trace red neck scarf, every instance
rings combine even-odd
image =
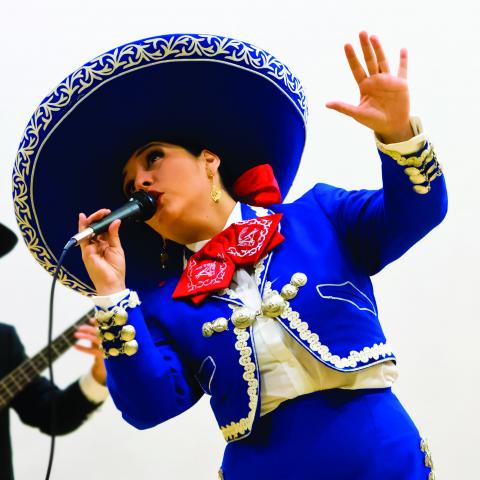
[[[193,302],[197,304],[204,300],[209,294],[217,290],[226,288],[230,285],[236,266],[243,266],[253,265],[271,250],[282,242],[285,238],[276,230],[283,214],[273,214],[266,216],[234,223],[211,239],[203,248],[190,257],[172,296],[174,298],[190,297]]]
[[[282,214],[273,214],[266,216],[234,223],[211,239],[204,247],[190,257],[172,296],[174,298],[190,297],[195,304],[201,303],[211,292],[226,288],[230,285],[236,266],[243,266],[253,265],[285,239],[277,230]],[[234,196],[246,203],[256,206],[266,206],[276,203],[281,203],[281,194],[271,166],[263,163],[247,171],[239,177],[233,186]]]

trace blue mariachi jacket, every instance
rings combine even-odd
[[[264,296],[272,291],[280,291],[296,272],[304,273],[308,280],[277,320],[317,360],[332,368],[346,372],[366,368],[377,363],[394,359],[381,328],[370,277],[399,257],[440,222],[446,214],[447,202],[445,184],[435,160],[435,178],[420,195],[411,184],[419,182],[411,175],[418,175],[420,151],[410,157],[412,161],[392,157],[381,152],[383,188],[375,191],[347,191],[320,183],[293,203],[274,206],[272,211],[283,213],[280,229],[286,239],[255,267],[259,290]],[[129,310],[129,323],[135,326],[139,350],[134,356],[111,357],[106,361],[109,388],[113,399],[126,421],[141,429],[152,427],[187,410],[205,393],[211,396],[211,405],[226,441],[239,440],[250,433],[260,412],[260,381],[252,328],[235,328],[230,324],[229,329],[206,338],[202,334],[202,323],[221,317],[228,318],[242,304],[226,291],[210,297],[198,306],[187,300],[171,300],[178,279],[174,278],[152,291],[140,293],[141,305]],[[260,211],[242,204],[243,219],[254,218]]]

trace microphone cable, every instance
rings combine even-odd
[[[54,293],[56,284],[64,258],[72,246],[78,245],[80,241],[101,233],[107,230],[110,224],[116,219],[134,219],[138,221],[143,221],[147,220],[153,216],[157,208],[156,201],[157,197],[150,192],[140,190],[133,193],[126,204],[97,222],[90,225],[86,229],[70,238],[63,248],[62,252],[56,266],[52,282],[50,294],[49,313],[48,342],[47,352],[49,379],[54,385],[52,336],[53,328],[53,313]],[[49,480],[52,468],[55,446],[56,419],[55,402],[52,400],[50,416],[51,440],[49,459],[45,480]]]
[[[74,243],[69,240],[63,249],[60,257],[57,263],[53,277],[50,294],[49,310],[48,343],[47,352],[49,379],[53,386],[54,383],[53,362],[52,334],[53,332],[53,314],[54,296],[55,288],[61,267],[66,254]],[[50,418],[50,433],[51,439],[48,465],[45,480],[49,480],[53,463],[55,447],[56,427],[56,401],[51,401]]]

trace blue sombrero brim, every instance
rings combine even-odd
[[[305,142],[306,104],[301,85],[285,66],[269,54],[237,40],[204,35],[169,35],[140,41],[118,48],[99,57],[72,74],[43,101],[30,122],[19,150],[14,172],[14,198],[18,222],[25,240],[37,260],[50,272],[66,241],[77,230],[78,212],[90,213],[103,207],[115,208],[125,202],[121,192],[121,169],[134,150],[145,143],[156,140],[174,143],[179,139],[197,144],[218,154],[222,160],[224,180],[228,188],[245,170],[262,163],[271,163],[283,195],[287,193],[296,174]],[[160,237],[142,225],[123,229],[122,240],[127,256],[129,286],[159,280],[164,273],[160,268]],[[93,293],[93,287],[85,270],[78,250],[66,257],[62,283],[83,293]],[[142,248],[138,248],[140,237]]]

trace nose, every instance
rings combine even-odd
[[[138,172],[135,178],[134,183],[134,187],[135,191],[141,190],[145,190],[147,188],[152,185],[153,182],[151,173],[147,171],[140,171],[142,172]]]

